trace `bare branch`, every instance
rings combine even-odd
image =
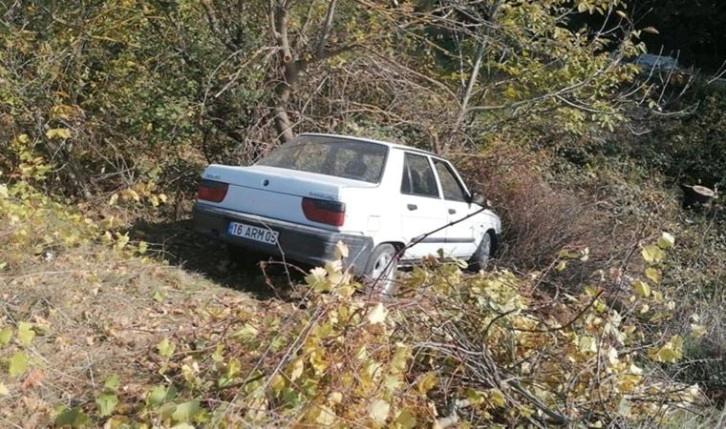
[[[321,58],[331,31],[332,30],[333,20],[335,13],[335,9],[337,0],[330,0],[329,6],[327,12],[324,27],[323,25],[323,30],[319,38],[315,52],[316,57]]]

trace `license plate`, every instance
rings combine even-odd
[[[256,241],[272,245],[277,245],[279,233],[273,230],[235,222],[230,222],[227,232],[231,235]]]

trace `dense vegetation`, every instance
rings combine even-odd
[[[726,90],[718,78],[690,70],[664,71],[639,69],[632,60],[647,49],[641,40],[665,34],[668,28],[648,28],[673,18],[661,11],[644,22],[635,3],[616,0],[485,1],[481,2],[331,0],[66,2],[20,0],[0,6],[0,420],[4,425],[142,427],[321,425],[391,427],[504,426],[715,426],[724,422],[726,332],[722,311],[726,298],[726,217],[719,200],[682,210],[678,185],[726,186]],[[433,259],[403,276],[400,297],[384,303],[363,294],[337,261],[300,275],[271,263],[249,272],[229,264],[215,244],[201,242],[189,232],[188,214],[197,176],[207,162],[250,163],[297,132],[314,130],[384,138],[435,151],[456,159],[473,187],[485,193],[505,220],[504,246],[490,271],[467,277],[455,265]],[[707,44],[711,34],[703,30],[694,44]]]

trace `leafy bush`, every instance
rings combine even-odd
[[[105,383],[92,385],[70,397],[88,399],[57,407],[47,415],[56,426],[193,425],[226,426],[356,425],[407,428],[431,425],[444,428],[460,421],[475,425],[502,426],[576,422],[595,425],[657,423],[682,415],[702,398],[697,387],[676,384],[652,371],[652,364],[677,362],[683,354],[683,337],[640,331],[638,321],[644,317],[664,318],[671,314],[654,271],[673,242],[667,237],[642,249],[643,259],[651,268],[619,291],[638,312],[623,314],[606,306],[602,284],[589,287],[582,293],[544,300],[538,297],[538,279],[523,279],[505,271],[465,277],[456,264],[442,264],[432,259],[426,267],[416,268],[403,281],[401,298],[388,302],[371,301],[356,291],[361,287],[336,263],[312,270],[299,291],[303,299],[296,304],[277,301],[252,306],[216,299],[175,309],[183,312],[185,329],[161,330],[145,352],[133,355],[133,365],[144,373],[142,386],[116,374],[104,374]],[[3,412],[16,416],[26,412],[29,403],[19,400],[28,390],[53,358],[30,359],[29,354],[53,348],[34,348],[38,331],[50,336],[54,329],[46,319],[31,321],[5,319],[0,330],[0,355],[10,376],[0,387]],[[114,324],[103,326],[104,335],[120,340]],[[165,298],[153,298],[160,307]]]
[[[608,238],[602,232],[608,230],[605,218],[599,214],[592,202],[585,196],[563,188],[556,189],[544,179],[548,174],[549,160],[544,156],[502,145],[494,147],[481,155],[462,155],[457,157],[457,163],[473,190],[483,194],[492,202],[495,210],[503,219],[502,247],[499,259],[503,265],[522,269],[543,268],[554,262],[563,249],[579,249],[590,248],[593,252]]]

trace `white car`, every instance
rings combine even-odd
[[[313,265],[321,265],[334,258],[336,244],[341,241],[347,245],[349,254],[345,261],[355,274],[376,279],[379,290],[386,294],[393,293],[395,271],[399,264],[415,263],[426,256],[439,254],[468,261],[473,269],[483,269],[496,247],[501,229],[500,218],[483,205],[483,199],[469,192],[454,167],[446,160],[429,152],[401,145],[361,138],[324,134],[301,134],[252,166],[245,167],[211,164],[203,172],[194,211],[194,227],[196,231],[245,249],[281,256],[287,259]]]

